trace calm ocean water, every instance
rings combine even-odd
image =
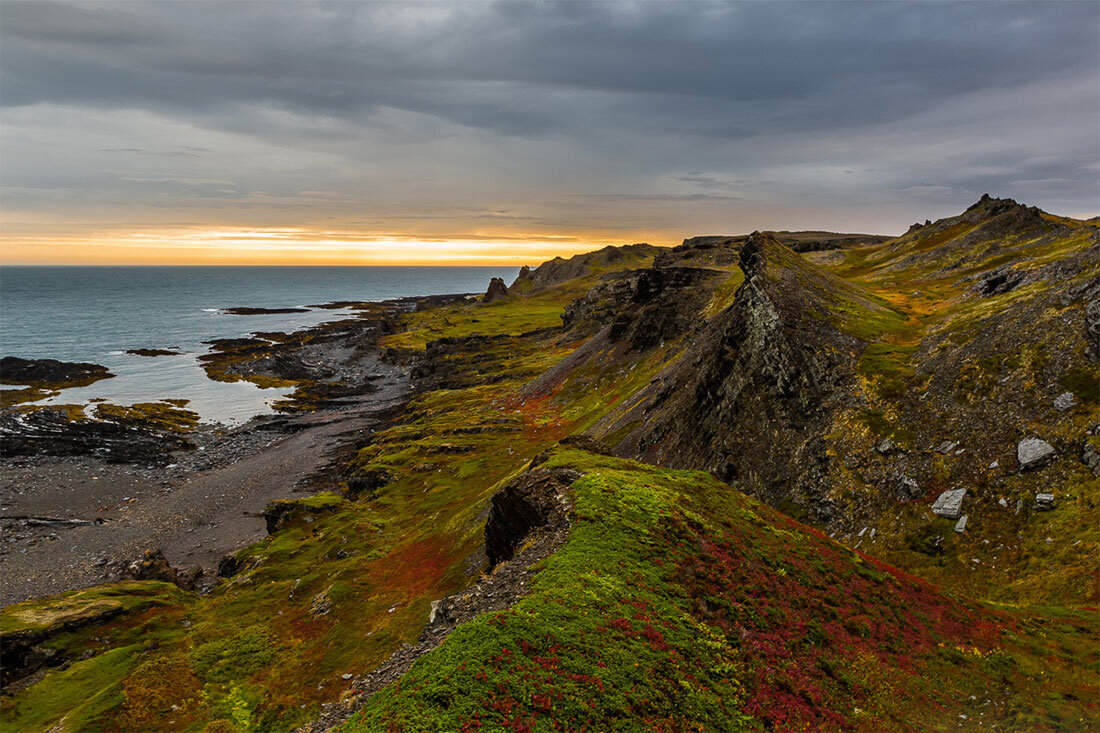
[[[242,316],[224,314],[218,309],[235,306],[290,307],[344,300],[380,300],[406,296],[484,291],[491,277],[513,280],[519,269],[495,267],[1,267],[0,272],[0,355],[94,362],[109,367],[117,376],[83,388],[65,390],[51,402],[80,404],[99,397],[121,404],[165,398],[186,398],[205,421],[233,423],[267,411],[287,390],[258,388],[248,383],[221,383],[208,380],[195,358],[209,349],[202,342],[218,338],[239,337],[255,331],[287,331],[338,318],[344,311],[316,310],[307,313]],[[176,348],[184,352],[181,356],[140,357],[124,354],[126,348]]]

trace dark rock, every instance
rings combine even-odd
[[[978,281],[971,289],[981,297],[989,297],[1006,293],[1011,291],[1030,281],[1029,273],[1016,269],[1011,265],[1003,265],[987,273],[983,273]]]
[[[83,386],[114,376],[106,367],[92,363],[74,362],[66,362],[50,359],[29,360],[13,356],[0,358],[0,383],[29,385],[55,389]]]
[[[133,463],[162,466],[172,462],[171,452],[193,448],[193,444],[184,435],[166,431],[153,422],[137,419],[116,421],[87,418],[82,415],[78,419],[62,408],[45,407],[21,414],[8,412],[0,415],[0,454],[7,456],[25,456],[36,455],[69,456],[87,455],[100,457],[110,463]]]
[[[179,355],[181,352],[175,350],[147,348],[137,348],[135,349],[127,349],[125,353],[138,356],[149,357],[153,357],[167,355]]]
[[[279,314],[287,314],[304,313],[309,312],[309,308],[293,307],[272,308],[258,307],[231,307],[221,309],[221,312],[233,315],[256,315]]]
[[[387,470],[376,468],[355,472],[347,480],[347,488],[346,497],[353,501],[365,498],[370,499],[376,498],[380,489],[393,481],[395,477]]]
[[[581,474],[575,472],[537,468],[511,481],[492,497],[485,532],[486,551],[491,567],[511,558],[525,538],[536,528],[568,522],[568,508],[563,491]]]
[[[484,303],[490,303],[507,298],[509,294],[508,289],[503,280],[499,277],[495,277],[490,280],[488,288],[482,299]]]
[[[339,506],[340,500],[335,497],[328,501],[318,501],[316,496],[308,499],[294,500],[280,500],[269,503],[263,512],[268,534],[272,534],[295,521],[323,514],[334,510]]]
[[[122,573],[123,577],[138,580],[156,580],[174,584],[185,590],[194,590],[197,581],[203,573],[202,568],[197,566],[181,570],[172,567],[161,550],[154,548],[146,549],[142,557],[129,563]]]

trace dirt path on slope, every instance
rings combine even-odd
[[[122,568],[148,547],[159,547],[173,566],[202,565],[209,577],[222,556],[267,535],[262,510],[271,501],[318,490],[316,475],[330,462],[333,451],[354,436],[370,432],[383,413],[407,400],[410,382],[407,369],[391,367],[375,393],[349,398],[340,405],[308,414],[258,420],[227,434],[198,436],[199,450],[178,455],[178,463],[165,469],[106,464],[92,457],[15,459],[0,466],[0,606],[114,579]]]

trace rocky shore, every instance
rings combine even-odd
[[[211,378],[227,381],[248,380],[263,386],[295,386],[295,392],[279,407],[284,414],[258,417],[234,428],[198,423],[198,417],[181,403],[161,402],[130,405],[7,405],[0,415],[0,529],[0,559],[7,577],[0,590],[0,605],[126,577],[129,566],[147,550],[157,549],[171,566],[198,580],[198,587],[213,584],[221,557],[266,535],[263,511],[270,502],[330,488],[340,478],[332,460],[347,440],[370,432],[387,413],[405,403],[411,388],[410,366],[387,363],[375,345],[398,313],[413,311],[422,303],[449,302],[455,295],[372,303],[340,303],[331,307],[354,308],[355,316],[290,333],[265,333],[214,342],[210,353],[202,357]],[[103,366],[6,357],[3,363],[4,381],[18,380],[35,390],[53,389],[111,376]]]

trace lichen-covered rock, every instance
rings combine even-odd
[[[1056,397],[1053,404],[1055,408],[1060,411],[1066,411],[1073,407],[1078,402],[1074,394],[1070,392],[1064,392]]]
[[[1017,447],[1017,457],[1022,471],[1042,467],[1056,456],[1056,451],[1052,445],[1038,438],[1033,437],[1020,440]]]
[[[931,511],[938,516],[954,520],[960,517],[962,504],[967,494],[967,489],[959,489],[949,490],[942,492],[933,504]]]

